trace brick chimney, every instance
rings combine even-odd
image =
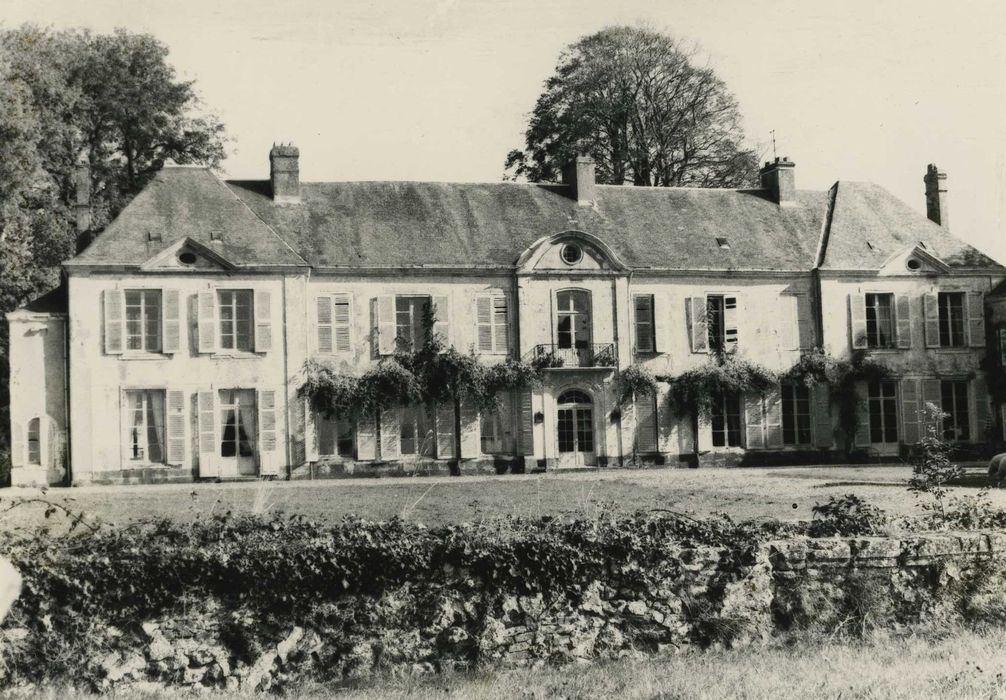
[[[273,200],[277,203],[300,203],[299,166],[299,149],[291,144],[274,144],[270,152],[270,176]]]
[[[770,198],[781,206],[792,206],[796,204],[795,172],[795,164],[785,157],[781,158],[776,157],[774,162],[768,162],[760,169],[760,179],[762,189],[767,191]]]
[[[91,227],[91,211],[90,207],[91,179],[88,154],[84,151],[78,156],[73,173],[73,182],[75,193],[74,211],[77,231],[78,235],[87,233]]]
[[[927,213],[929,219],[939,225],[949,228],[949,217],[948,198],[946,184],[947,174],[943,172],[934,164],[929,164],[924,178]]]
[[[589,156],[579,155],[562,169],[562,183],[571,187],[571,195],[577,202],[578,206],[591,206],[596,203],[595,163]]]

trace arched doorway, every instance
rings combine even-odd
[[[593,403],[591,398],[586,392],[576,389],[571,389],[562,393],[558,398],[557,423],[558,467],[563,468],[596,466],[597,461],[593,420]]]

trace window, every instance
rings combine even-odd
[[[963,292],[939,292],[938,297],[939,331],[940,347],[961,347],[966,345],[965,329],[966,325],[966,307],[965,300],[967,295]]]
[[[655,351],[654,299],[653,295],[635,295],[634,300],[636,353],[650,353]]]
[[[944,439],[952,441],[966,441],[970,440],[968,393],[968,381],[961,380],[957,381],[941,381],[941,409],[947,416],[943,422]]]
[[[875,381],[868,384],[868,402],[870,442],[875,444],[886,443],[898,443],[896,383],[892,381]]]
[[[254,457],[254,450],[255,422],[256,421],[254,391],[248,390],[220,390],[221,432],[220,457]]]
[[[865,300],[867,343],[868,348],[894,348],[894,300],[892,294],[865,294]]]
[[[128,290],[124,292],[126,313],[126,349],[132,351],[159,352],[161,348],[161,290]]]
[[[41,465],[41,447],[40,424],[40,418],[36,417],[29,420],[27,429],[28,465]]]
[[[418,349],[425,344],[424,318],[431,310],[431,302],[429,296],[399,296],[395,298],[396,310],[396,341],[398,349],[411,351]]]
[[[806,385],[793,385],[783,384],[781,388],[782,410],[783,443],[787,445],[803,445],[810,444],[812,439],[811,434],[810,391]]]
[[[740,397],[736,394],[728,394],[713,402],[711,419],[712,425],[712,442],[714,447],[739,447],[741,443]]]
[[[128,461],[136,463],[165,463],[165,392],[158,390],[125,391],[126,413],[126,455]]]
[[[498,411],[483,411],[480,416],[480,449],[483,454],[492,454],[502,452],[502,426],[501,417]]]
[[[560,252],[561,258],[566,265],[574,265],[582,260],[582,250],[578,245],[571,243],[563,245]]]
[[[327,456],[337,456],[347,458],[355,458],[355,426],[354,422],[344,418],[327,417],[320,415],[317,418],[318,442],[318,450],[320,455]]]
[[[559,349],[588,349],[591,341],[591,320],[590,297],[588,292],[580,290],[565,290],[557,293],[557,344]]]
[[[429,412],[425,406],[410,406],[400,409],[400,454],[404,456],[409,455],[418,455],[431,457],[435,455],[436,437],[433,430],[433,422],[430,418]]]
[[[507,297],[500,295],[485,295],[476,298],[476,338],[478,351],[484,353],[504,354],[508,352],[509,343],[508,334],[509,326]]]
[[[708,295],[706,301],[708,344],[709,349],[714,352],[721,352],[733,350],[736,346],[737,340],[737,333],[736,316],[737,302],[736,297],[720,295]]]
[[[249,290],[220,290],[218,299],[219,307],[220,348],[224,350],[233,350],[250,353],[253,349],[253,293]]]

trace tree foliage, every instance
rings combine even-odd
[[[92,229],[101,229],[149,180],[164,159],[215,166],[224,158],[223,126],[213,115],[203,114],[192,82],[179,80],[167,60],[169,50],[152,36],[119,30],[106,36],[79,30],[61,31],[25,26],[0,31],[0,313],[10,311],[58,284],[58,265],[75,253],[76,236],[73,206],[75,192],[72,173],[82,152],[90,164]],[[7,325],[0,323],[0,413],[4,413],[9,402],[8,388]],[[7,415],[0,415],[0,433],[7,431]]]
[[[716,402],[728,395],[751,393],[761,394],[776,386],[778,379],[771,371],[757,364],[731,353],[712,355],[707,364],[672,377],[657,377],[669,384],[668,401],[673,412],[679,416],[709,416]]]
[[[632,402],[634,397],[642,395],[655,395],[658,389],[657,380],[645,367],[634,364],[619,371],[614,381],[614,392],[619,406],[624,406]]]
[[[554,74],[547,79],[525,131],[525,149],[511,151],[504,164],[510,176],[536,181],[555,181],[566,163],[581,152],[593,157],[599,183],[656,186],[738,187],[754,185],[758,162],[757,154],[743,146],[741,118],[736,99],[712,69],[696,65],[695,51],[666,35],[647,29],[622,26],[608,28],[572,43],[560,55]]]

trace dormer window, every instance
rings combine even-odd
[[[721,237],[716,237],[716,241],[719,248],[726,250],[730,250],[730,244],[727,238]]]
[[[581,247],[573,243],[568,243],[562,246],[560,253],[561,259],[568,265],[575,265],[582,259],[583,253]]]

